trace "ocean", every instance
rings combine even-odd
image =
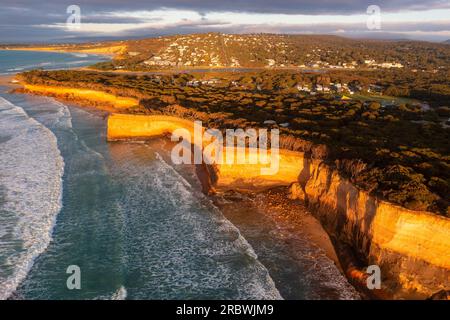
[[[62,53],[38,51],[18,51],[0,50],[0,74],[12,74],[34,69],[44,69],[48,70],[57,69],[64,69],[80,67],[100,62],[109,60],[110,58],[104,55],[89,54],[72,52],[74,53]]]
[[[106,117],[50,98],[8,93],[6,88],[0,88],[0,299],[356,299],[360,297],[321,250],[300,234],[291,242],[292,235],[258,211],[235,208],[226,212],[215,206],[212,200],[201,192],[193,168],[171,164],[169,155],[170,147],[164,140],[157,139],[144,143],[106,142]],[[69,266],[79,266],[82,288],[70,290],[67,285]],[[0,55],[0,65],[6,66]]]

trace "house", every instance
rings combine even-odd
[[[213,79],[209,79],[201,81],[202,84],[207,85],[213,85],[219,83],[221,80],[217,78],[211,78]]]
[[[187,82],[186,85],[192,87],[198,87],[200,85],[200,81],[198,80],[191,80]]]
[[[310,92],[310,88],[307,85],[303,84],[297,84],[296,88],[297,88],[298,91]]]
[[[340,92],[342,91],[342,84],[340,83],[336,83],[334,84],[335,83],[331,84],[331,88],[333,91]]]
[[[367,91],[370,93],[374,93],[377,94],[382,95],[383,91],[383,87],[381,86],[371,84],[370,86],[369,84],[369,87]]]

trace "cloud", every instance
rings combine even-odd
[[[55,39],[84,37],[126,37],[147,36],[176,33],[218,31],[240,33],[246,32],[309,33],[338,33],[342,35],[349,35],[361,32],[369,34],[365,27],[367,5],[373,4],[374,0],[282,0],[278,1],[268,0],[250,1],[224,0],[156,0],[148,1],[140,0],[130,1],[108,0],[79,0],[75,2],[81,7],[82,25],[81,30],[68,30],[65,25],[68,15],[65,9],[74,1],[49,1],[43,2],[20,0],[2,0],[2,9],[0,13],[0,26],[2,30],[0,41],[49,41]],[[422,38],[428,33],[438,33],[443,34],[450,29],[448,25],[450,13],[450,0],[431,0],[426,2],[415,0],[402,0],[394,1],[380,0],[377,4],[381,7],[383,32],[407,32],[418,35]]]

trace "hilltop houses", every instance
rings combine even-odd
[[[206,85],[213,85],[217,84],[221,82],[221,79],[215,78],[211,78],[213,79],[209,79],[201,81],[201,84]]]
[[[401,63],[397,62],[392,62],[394,63],[389,62],[385,62],[380,65],[383,68],[389,68],[387,69],[394,68],[403,68],[403,65]]]
[[[383,87],[378,85],[374,85],[372,84],[370,85],[369,86],[367,92],[370,93],[379,94],[377,95],[382,95],[383,93]]]
[[[142,63],[152,66],[175,66],[178,64],[175,62],[171,61],[162,59],[160,56],[154,56],[148,60],[147,60]]]
[[[390,69],[391,68],[403,68],[404,66],[399,62],[386,62],[378,63],[374,60],[372,59],[368,59],[364,61],[366,65],[373,68],[377,68],[377,67]]]
[[[193,79],[195,80],[191,80],[186,83],[187,86],[192,87],[198,87],[201,83],[201,81],[197,80]]]
[[[319,92],[326,93],[330,92],[330,87],[324,84],[321,84],[317,83],[316,85],[315,83],[314,90],[315,92]]]

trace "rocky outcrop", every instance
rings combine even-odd
[[[341,177],[338,172],[321,161],[310,159],[300,152],[280,150],[278,158],[279,169],[275,175],[262,175],[260,169],[268,165],[260,164],[217,164],[202,171],[203,177],[207,175],[209,188],[222,189],[241,189],[254,190],[281,185],[291,185],[289,198],[303,200],[320,221],[332,239],[349,278],[358,282],[363,288],[366,277],[365,268],[370,265],[377,265],[381,268],[382,288],[375,296],[385,298],[426,298],[442,290],[448,290],[450,286],[450,219],[428,212],[413,211],[378,199],[359,189],[347,180]],[[192,122],[171,116],[150,116],[112,115],[108,122],[108,139],[115,140],[156,136],[172,132],[180,127],[190,133],[194,131]],[[248,153],[255,152],[250,150],[244,150]]]

